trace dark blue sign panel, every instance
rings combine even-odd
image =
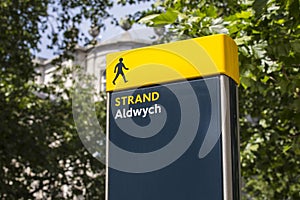
[[[132,90],[114,92],[110,94],[109,129],[109,139],[115,146],[109,146],[109,162],[113,167],[119,164],[120,168],[108,168],[108,200],[193,200],[197,199],[218,200],[224,199],[224,183],[232,183],[232,188],[237,184],[231,175],[229,182],[223,179],[226,170],[223,165],[224,153],[232,157],[236,150],[225,152],[222,132],[221,93],[222,88],[219,76],[214,77],[182,82],[167,84]],[[231,104],[230,99],[235,99],[235,83],[227,77],[223,76],[230,82],[229,87],[233,96],[228,96],[228,111],[233,116],[230,121],[232,127],[236,127],[236,106]],[[237,141],[237,129],[233,128],[228,138],[235,138],[235,140],[230,139],[231,144]],[[238,158],[233,161],[229,170],[238,167]],[[236,188],[233,193],[238,192]]]

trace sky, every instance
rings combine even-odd
[[[136,5],[130,6],[125,6],[115,5],[111,10],[112,14],[114,14],[117,19],[124,18],[126,15],[135,13],[135,12],[144,10],[151,7],[151,3],[147,2],[145,3],[141,3]],[[111,25],[110,22],[110,20],[106,20],[107,29],[101,34],[102,36],[102,40],[106,40],[115,35],[122,33],[124,31],[119,27],[114,26],[116,25]],[[136,29],[138,29],[144,27],[140,25],[135,25],[131,28]]]
[[[150,8],[151,3],[150,2],[146,2],[144,3],[140,3],[135,5],[125,6],[116,5],[116,2],[115,4],[109,11],[118,19],[124,18],[126,15],[130,14],[134,14],[135,12],[144,10],[148,8]],[[101,29],[100,35],[97,39],[101,41],[104,41],[123,33],[125,31],[121,28],[111,24],[111,19],[106,19],[104,22],[105,26],[105,30]],[[41,50],[42,51],[35,54],[39,57],[46,58],[48,59],[54,57],[53,52],[53,51],[46,48],[47,44],[49,44],[49,40],[47,39],[46,34],[42,36],[41,43],[39,46]],[[80,28],[84,33],[88,35],[88,33],[87,33],[90,28],[90,22],[88,21],[84,21],[86,22],[83,22]],[[144,26],[135,24],[132,28],[132,30],[137,30],[147,28]]]

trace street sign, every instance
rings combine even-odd
[[[106,199],[111,200],[120,200],[124,199],[137,200],[169,199],[176,200],[215,199],[239,199],[240,193],[238,116],[237,103],[237,85],[239,81],[237,53],[237,48],[232,39],[225,35],[215,35],[206,37],[153,46],[110,54],[107,57],[107,92],[108,96],[107,145],[107,184]]]

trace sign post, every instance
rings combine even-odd
[[[237,47],[232,39],[225,35],[214,35],[205,37],[114,53],[107,56],[107,92],[108,96],[107,127],[107,183],[106,200],[166,200],[225,199],[223,200],[240,199],[239,140],[237,100],[237,87],[239,80],[237,53]]]

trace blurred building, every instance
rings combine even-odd
[[[78,65],[82,67],[86,73],[91,74],[95,76],[95,90],[98,92],[106,90],[106,55],[109,53],[136,48],[147,46],[152,44],[158,37],[160,33],[155,30],[148,28],[141,29],[135,30],[131,29],[130,30],[131,26],[125,26],[126,24],[122,27],[123,29],[121,34],[113,37],[107,40],[103,41],[96,40],[97,37],[99,37],[100,31],[96,29],[91,28],[89,32],[90,34],[97,42],[95,46],[81,47],[77,47],[74,53],[74,60],[68,60],[63,62],[63,66],[68,67]],[[35,69],[40,75],[36,79],[37,83],[42,84],[46,84],[52,81],[55,73],[56,67],[51,64],[53,59],[36,58],[35,61],[40,66]],[[66,86],[70,86],[71,82],[66,81]]]

